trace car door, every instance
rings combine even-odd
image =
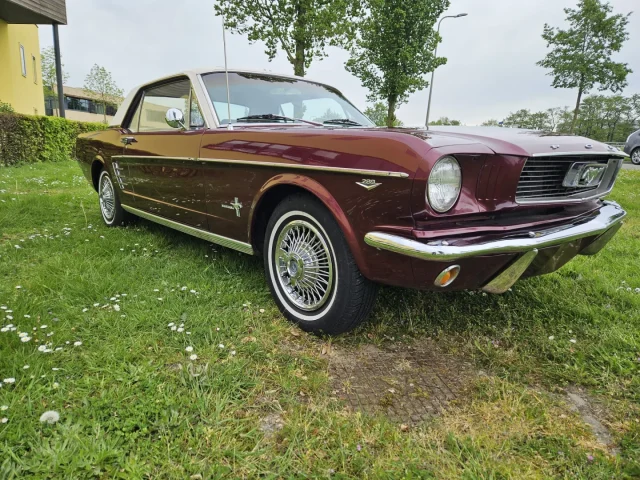
[[[124,145],[123,154],[118,163],[118,168],[127,168],[128,179],[135,201],[135,208],[178,222],[206,230],[207,222],[202,165],[197,161],[202,135],[205,125],[188,78],[180,77],[144,88],[140,91],[127,129],[122,131],[121,140]],[[174,108],[183,112],[184,120],[181,127],[173,128],[166,122],[167,111]]]

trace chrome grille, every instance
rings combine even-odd
[[[590,197],[601,192],[606,193],[612,186],[621,161],[619,158],[600,155],[554,155],[550,156],[541,156],[528,158],[522,170],[516,192],[516,201],[520,203],[532,203],[550,201],[562,201],[562,199]],[[609,166],[600,186],[584,187],[566,187],[562,185],[563,181],[571,166],[577,162],[597,163]]]

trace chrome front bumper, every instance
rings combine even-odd
[[[607,200],[599,210],[573,220],[568,224],[551,228],[506,236],[501,239],[462,245],[451,245],[457,240],[453,239],[424,243],[404,237],[382,232],[371,232],[365,235],[365,242],[373,247],[428,261],[445,262],[454,262],[466,258],[498,254],[522,254],[505,270],[483,287],[484,290],[493,293],[501,293],[507,290],[526,270],[537,255],[539,249],[565,245],[585,238],[594,237],[593,241],[580,250],[579,254],[588,255],[595,254],[604,247],[621,226],[626,213],[617,203]]]

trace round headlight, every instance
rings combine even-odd
[[[427,199],[432,208],[436,211],[442,213],[451,209],[458,199],[461,189],[461,169],[456,159],[450,156],[446,156],[437,161],[430,173],[428,181],[427,192]]]

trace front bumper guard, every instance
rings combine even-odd
[[[404,237],[382,232],[371,232],[365,235],[365,242],[373,247],[394,252],[423,260],[441,262],[450,262],[472,257],[499,254],[523,254],[501,273],[482,288],[489,293],[502,293],[512,286],[526,270],[536,256],[540,248],[559,246],[585,238],[597,237],[579,253],[585,255],[593,255],[604,247],[621,226],[626,213],[616,202],[605,201],[599,210],[573,220],[569,224],[495,240],[461,246],[451,245],[451,241],[441,240],[434,242],[424,243]]]

